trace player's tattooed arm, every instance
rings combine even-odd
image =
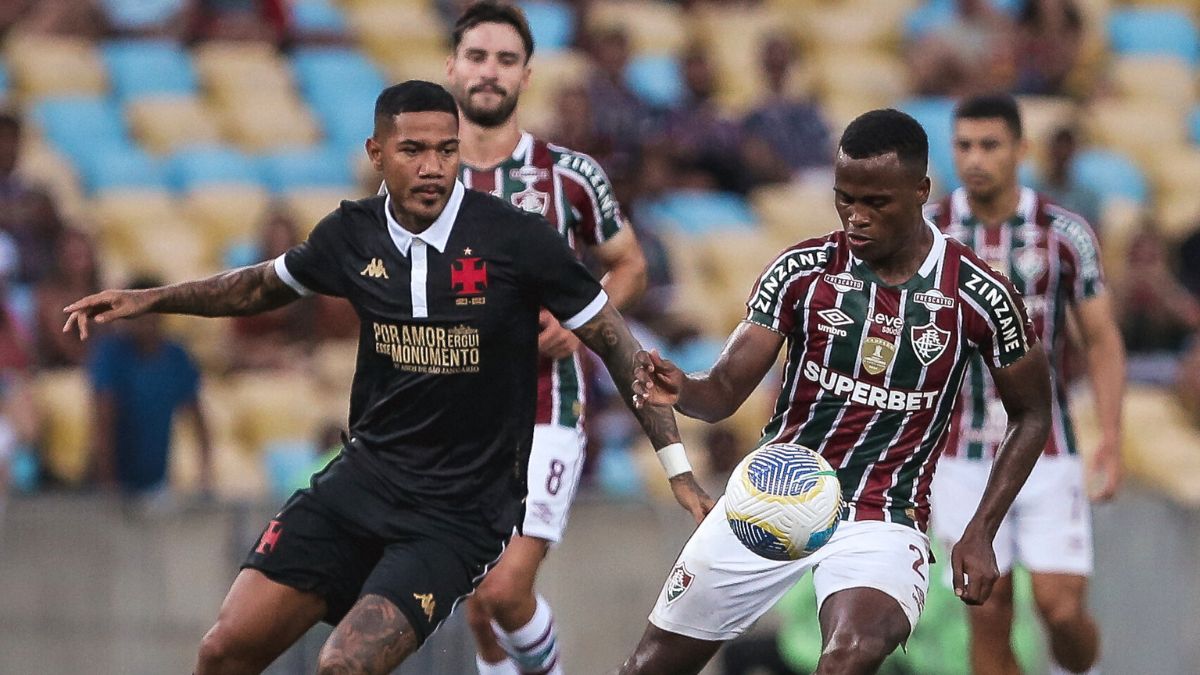
[[[299,295],[277,276],[272,260],[255,265],[228,271],[205,279],[142,290],[106,290],[79,300],[63,309],[69,315],[62,331],[67,332],[76,327],[84,340],[87,336],[89,319],[104,324],[122,318],[132,318],[145,313],[166,313],[187,314],[210,317],[250,315],[274,309],[298,299]]]
[[[956,592],[967,604],[982,604],[990,594],[992,585],[998,577],[992,543],[1001,523],[1044,449],[1051,428],[1049,364],[1042,344],[1037,342],[1020,360],[1005,368],[991,368],[991,374],[1007,415],[1008,425],[979,505],[959,542],[952,551],[951,561]]]
[[[633,385],[636,354],[641,350],[641,345],[632,334],[619,312],[611,304],[607,304],[596,316],[574,331],[580,340],[602,359],[623,399],[631,409],[656,450],[679,441],[680,437],[673,412],[668,406],[649,406],[635,407],[632,403],[634,395]]]

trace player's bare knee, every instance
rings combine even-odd
[[[218,621],[205,635],[202,639],[199,650],[197,675],[206,675],[225,672],[229,667],[238,663],[240,657],[244,657],[239,648],[237,640]]]
[[[1068,630],[1078,625],[1086,620],[1086,612],[1083,599],[1072,594],[1061,594],[1049,599],[1041,600],[1037,602],[1039,613],[1050,630],[1055,631]]]
[[[822,675],[845,674],[874,672],[875,668],[898,646],[902,639],[864,632],[847,632],[833,634],[823,650],[817,672]]]

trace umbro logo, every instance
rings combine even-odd
[[[854,322],[854,319],[838,308],[833,308],[816,312],[819,317],[834,327],[846,325]]]
[[[382,259],[376,258],[372,258],[366,267],[360,272],[360,276],[372,278],[378,278],[389,279],[388,273],[383,263]]]

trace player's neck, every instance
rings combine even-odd
[[[420,234],[429,228],[436,220],[426,220],[417,217],[399,207],[395,199],[388,199],[387,202],[390,206],[392,216],[401,227],[412,234]]]
[[[922,218],[920,224],[913,227],[913,235],[908,243],[903,246],[890,258],[867,263],[873,272],[885,283],[892,286],[897,286],[903,284],[913,277],[921,267],[933,246],[933,234]]]
[[[968,193],[967,199],[971,214],[986,226],[991,227],[997,227],[1010,219],[1016,214],[1020,199],[1021,191],[1019,183],[1014,181],[1011,185],[998,191],[994,194],[982,197]]]
[[[486,127],[475,124],[460,117],[460,152],[463,163],[477,169],[485,169],[497,166],[511,157],[521,139],[521,130],[514,113],[504,124],[494,127]]]

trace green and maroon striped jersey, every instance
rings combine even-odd
[[[767,267],[748,298],[748,321],[782,334],[787,340],[787,359],[780,393],[759,445],[780,441],[803,444],[822,454],[837,471],[846,504],[845,519],[892,521],[924,529],[928,521],[930,483],[968,362],[977,353],[996,367],[1005,367],[1025,356],[1035,338],[1019,296],[1005,278],[992,270],[965,246],[941,234],[930,224],[935,239],[928,255],[913,278],[898,286],[887,285],[864,262],[853,257],[842,230],[788,248]]]
[[[621,228],[625,221],[609,180],[597,162],[589,156],[543,141],[524,131],[510,158],[493,167],[479,168],[462,164],[459,177],[467,188],[488,192],[526,211],[542,215],[577,251],[579,242],[593,246],[609,241]],[[538,396],[536,423],[574,427],[581,424],[584,398],[584,381],[580,357],[576,355],[557,361],[538,357]]]
[[[1051,203],[1030,188],[1022,188],[1018,208],[1014,216],[997,227],[987,227],[971,214],[965,190],[960,188],[936,204],[928,206],[926,215],[945,233],[971,247],[990,267],[1007,276],[1023,298],[1036,332],[1045,343],[1052,368],[1052,430],[1044,454],[1077,454],[1077,443],[1070,418],[1063,366],[1067,339],[1066,324],[1069,307],[1098,294],[1103,288],[1103,274],[1095,236],[1085,219]],[[992,459],[1006,431],[1007,417],[991,379],[982,362],[973,362],[969,367],[945,454],[972,459]]]

